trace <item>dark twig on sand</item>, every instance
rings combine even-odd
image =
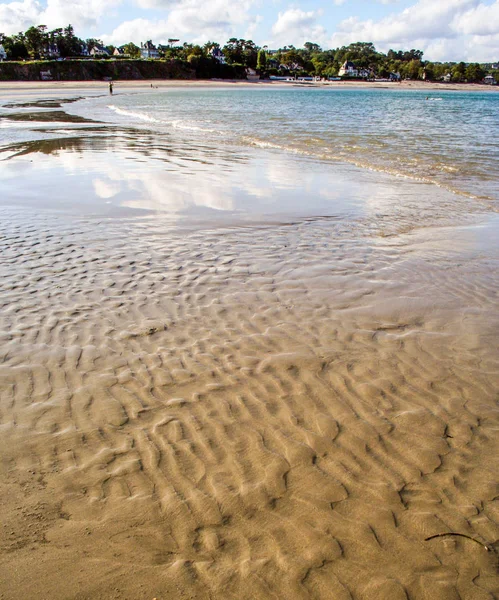
[[[425,541],[428,541],[432,539],[441,537],[450,536],[457,536],[465,538],[470,540],[480,545],[486,549],[487,551],[491,551],[493,549],[480,541],[466,534],[453,532],[448,532],[446,533],[441,533],[430,536],[426,538],[425,537]]]

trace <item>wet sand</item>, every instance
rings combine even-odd
[[[234,212],[224,221],[180,211],[174,220],[132,176],[133,200],[123,192],[119,205],[98,211],[98,194],[82,187],[83,206],[36,203],[53,188],[55,197],[75,198],[83,180],[96,177],[105,191],[104,165],[114,173],[138,165],[139,156],[125,146],[123,135],[73,144],[35,142],[7,155],[1,189],[0,437],[0,598],[83,599],[288,599],[423,600],[492,599],[498,597],[498,495],[499,277],[499,219],[487,207],[428,185],[403,187],[370,173],[355,201],[334,213],[241,220]],[[161,167],[179,176],[184,159],[179,148]],[[236,157],[243,173],[266,173],[257,160]],[[296,179],[297,189],[312,196],[309,180]],[[201,162],[186,169],[185,182],[204,168]],[[148,183],[161,175],[142,165]],[[155,188],[166,189],[166,180],[158,179]],[[214,183],[213,199],[223,192]]]

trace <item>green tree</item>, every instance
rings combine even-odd
[[[304,45],[304,49],[310,54],[314,53],[318,53],[323,52],[321,48],[318,44],[310,42],[306,42]]]
[[[472,82],[478,82],[482,81],[485,75],[485,71],[482,69],[478,63],[472,63],[467,66],[465,72],[465,77],[467,81]]]
[[[267,56],[265,50],[261,49],[258,51],[257,64],[257,69],[263,71],[266,69],[267,63]]]
[[[141,54],[140,48],[132,42],[128,42],[130,43],[124,45],[124,50],[126,55],[127,54],[132,58],[137,59],[135,58],[140,58]]]
[[[9,36],[5,36],[3,43],[7,55],[10,60],[24,60],[30,57],[26,46],[24,32],[19,32],[19,33],[10,37]]]
[[[465,77],[466,66],[464,62],[460,62],[453,67],[451,75],[452,75],[452,81],[456,82],[460,82],[464,81]]]
[[[43,53],[48,42],[48,38],[45,25],[40,25],[36,27],[32,26],[26,31],[24,36],[25,40],[25,45],[31,58],[35,59],[39,59]]]

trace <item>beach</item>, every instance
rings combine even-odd
[[[461,83],[457,84],[416,80],[409,80],[397,82],[383,81],[326,81],[322,82],[298,81],[263,80],[252,82],[245,80],[202,80],[160,79],[156,80],[116,80],[117,89],[139,89],[146,90],[152,86],[158,88],[186,87],[191,88],[207,87],[211,88],[230,87],[269,87],[273,88],[294,86],[335,88],[388,89],[421,90],[436,91],[460,91],[499,92],[498,86]],[[0,91],[17,91],[26,92],[30,90],[44,90],[52,92],[71,89],[83,90],[90,89],[107,89],[108,81],[91,80],[93,81],[0,81]]]
[[[341,102],[353,106],[352,97],[274,95],[274,84],[261,91],[267,122],[258,122],[259,105],[249,120],[254,126],[231,138],[238,109],[259,101],[251,84],[189,83],[148,91],[149,82],[118,82],[111,100],[103,83],[0,84],[2,133],[0,191],[1,236],[0,357],[0,599],[249,599],[422,600],[493,599],[498,597],[498,509],[499,263],[497,182],[479,162],[480,144],[439,139],[440,164],[429,158],[427,120],[453,119],[457,109],[450,91],[440,102],[424,103],[425,85],[398,97],[368,96],[367,103],[388,102],[405,114],[422,115],[417,149],[402,163],[398,141],[413,150],[400,124],[386,135],[380,126],[384,103],[368,118],[379,127],[372,139],[362,131],[345,134],[336,112],[331,129],[318,120]],[[465,96],[457,120],[476,128],[475,110],[491,116],[487,125],[495,127],[493,101]],[[299,106],[289,126],[283,106]],[[496,149],[483,143],[483,160]]]

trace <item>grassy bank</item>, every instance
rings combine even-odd
[[[12,61],[0,63],[0,81],[39,81],[44,79],[42,73],[49,74],[49,78],[55,81],[83,81],[100,80],[108,78],[124,80],[163,79],[195,79],[199,77],[215,77],[237,79],[245,79],[245,69],[210,63],[199,64],[195,67],[187,62],[175,60],[65,60],[63,61],[36,61],[16,62]]]

